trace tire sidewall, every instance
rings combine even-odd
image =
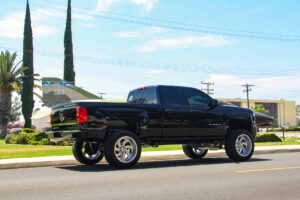
[[[202,153],[201,154],[197,154],[193,151],[193,147],[191,145],[185,144],[183,146],[182,144],[183,151],[187,157],[188,156],[189,158],[196,159],[202,159],[208,152],[208,150],[206,150]]]
[[[84,156],[82,152],[82,144],[87,141],[77,140],[73,143],[72,148],[73,154],[77,161],[78,161],[83,164],[92,165],[97,163],[101,161],[102,160],[104,155],[103,156],[103,152],[101,149],[101,153],[102,152],[100,156],[94,159],[89,159]]]
[[[245,161],[251,158],[253,154],[254,150],[254,140],[253,136],[249,131],[242,129],[236,129],[229,133],[229,134],[226,139],[225,145],[225,149],[227,154],[232,160],[237,161]],[[252,144],[252,148],[250,153],[246,156],[241,156],[237,151],[235,145],[237,138],[243,134],[248,135],[250,139]]]
[[[110,135],[107,139],[104,144],[104,151],[105,157],[108,163],[117,168],[128,168],[136,164],[138,161],[140,157],[141,153],[141,144],[140,140],[137,135],[129,131],[120,131]],[[135,158],[131,161],[127,163],[122,163],[124,162],[119,161],[115,154],[114,149],[116,143],[122,136],[127,136],[131,138],[136,142],[137,148],[137,152]]]

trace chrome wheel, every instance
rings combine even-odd
[[[124,163],[128,163],[132,161],[136,158],[137,154],[138,148],[137,144],[134,139],[128,136],[123,136],[117,140],[114,146],[114,153],[116,157],[120,162]]]
[[[102,152],[100,147],[99,146],[97,142],[83,142],[82,145],[81,151],[83,156],[87,159],[92,160],[94,160],[100,157],[101,155],[102,157]]]
[[[201,155],[206,152],[206,150],[202,148],[192,148],[194,153],[197,155]]]
[[[249,155],[252,151],[253,145],[251,138],[247,135],[246,134],[243,134],[239,135],[236,139],[235,144],[235,148],[237,152],[240,156],[245,157]]]

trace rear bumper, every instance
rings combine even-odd
[[[46,132],[48,136],[49,137],[51,142],[71,141],[73,141],[78,138],[84,138],[86,135],[86,131],[80,130],[70,130],[68,131],[52,131]]]

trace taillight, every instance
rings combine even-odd
[[[146,86],[138,88],[138,91],[143,90],[147,89],[146,88]]]
[[[50,115],[50,125],[52,125],[52,112]]]
[[[76,117],[77,123],[83,123],[87,121],[87,109],[85,108],[77,107],[76,110]]]

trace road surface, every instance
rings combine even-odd
[[[265,199],[300,199],[300,153],[280,153],[276,154],[271,154],[255,155],[250,161],[241,163],[235,163],[226,158],[209,158],[198,161],[190,160],[163,161],[157,162],[148,162],[140,163],[132,169],[122,170],[116,170],[106,164],[101,164],[94,166],[73,166],[33,168],[6,170],[0,170],[0,199],[6,200],[15,199],[47,199],[51,200],[58,199],[122,199],[126,200],[137,199],[187,199],[219,199]]]

